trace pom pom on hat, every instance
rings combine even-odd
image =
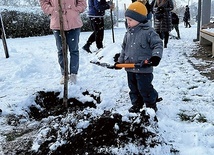
[[[147,0],[138,0],[136,1],[141,2],[145,5],[147,2]]]
[[[147,21],[147,9],[145,5],[140,2],[136,1],[138,2],[135,2],[131,4],[130,4],[125,13],[125,16],[128,17],[129,17],[139,22],[143,22]]]

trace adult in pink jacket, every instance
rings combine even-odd
[[[64,29],[67,43],[70,54],[70,65],[69,75],[70,73],[69,80],[70,82],[75,84],[79,67],[79,39],[81,28],[83,25],[80,14],[84,12],[87,6],[86,1],[87,0],[61,0],[62,4],[63,20]],[[64,62],[62,49],[62,45],[60,31],[59,7],[58,1],[59,0],[39,0],[40,2],[41,7],[45,14],[50,15],[50,30],[51,28],[55,37],[58,54],[58,61],[60,66],[62,77],[60,83],[60,84],[64,84]]]

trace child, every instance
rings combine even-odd
[[[129,112],[139,112],[145,102],[146,107],[152,108],[157,112],[156,101],[158,95],[157,91],[153,87],[152,83],[153,77],[153,67],[158,65],[162,56],[163,48],[163,43],[159,36],[155,31],[150,25],[147,20],[147,10],[144,4],[140,2],[133,2],[128,8],[125,13],[126,19],[127,19],[128,29],[124,37],[121,53],[117,63],[132,63],[139,64],[139,67],[131,68],[127,68],[128,85],[130,89],[129,95],[133,106],[129,110]]]

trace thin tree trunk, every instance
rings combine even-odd
[[[110,9],[111,22],[112,36],[113,43],[115,43],[114,32],[114,23],[113,16],[112,9]],[[110,1],[113,5],[113,0],[111,0]]]
[[[63,15],[61,3],[61,0],[58,0],[59,7],[59,11],[60,25],[60,31],[62,44],[62,48],[64,63],[64,71],[65,69],[64,76],[64,89],[63,100],[63,104],[66,108],[68,105],[67,103],[68,99],[68,65],[67,50],[67,46],[65,33],[64,28],[63,19]]]
[[[6,40],[6,36],[3,22],[2,17],[0,12],[0,29],[1,33],[0,36],[1,34],[0,38],[1,37],[4,49],[6,58],[9,58],[9,54]]]

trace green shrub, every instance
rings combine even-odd
[[[52,34],[52,30],[50,28],[50,21],[49,17],[42,12],[38,13],[30,12],[22,12],[14,10],[3,10],[1,13],[3,20],[4,25],[7,38],[29,37],[32,36],[42,36]],[[81,14],[81,15],[83,23],[83,28],[82,26],[81,31],[91,31],[91,28],[89,19],[86,13]],[[111,27],[111,20],[110,15],[106,15],[104,18],[105,22],[105,29],[110,29]]]
[[[49,18],[46,16],[42,14],[38,14],[15,11],[11,11],[5,10],[1,13],[2,15],[3,21],[5,29],[6,35],[7,37],[12,38],[22,37],[37,36],[47,35],[51,33],[53,33],[52,32],[49,27]]]

